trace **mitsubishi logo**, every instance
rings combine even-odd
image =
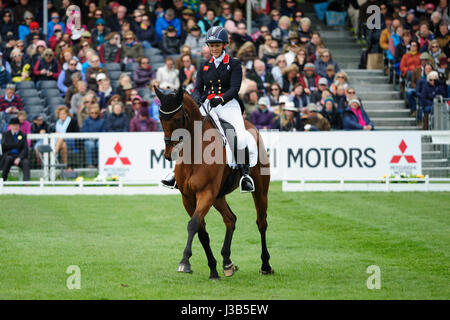
[[[123,165],[131,165],[131,163],[128,157],[119,157],[120,151],[121,153],[122,148],[119,142],[118,141],[114,147],[114,151],[116,152],[116,157],[109,157],[106,161],[105,165],[113,165],[117,159],[119,159]]]
[[[399,148],[402,154],[400,155],[394,155],[391,160],[390,162],[391,164],[395,164],[399,163],[402,157],[405,157],[407,163],[416,163],[414,156],[410,155],[406,155],[404,154],[406,149],[407,149],[407,146],[403,139],[402,138],[401,144],[400,142]]]

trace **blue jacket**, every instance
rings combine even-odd
[[[129,120],[126,114],[124,113],[119,114],[121,115],[117,115],[114,113],[110,113],[112,114],[109,114],[106,120],[106,131],[109,132],[128,132],[129,130]]]
[[[433,86],[427,81],[421,86],[420,90],[421,89],[418,93],[420,100],[421,105],[424,107],[432,106],[434,97],[438,95],[443,95],[441,96],[446,97],[446,94],[445,85],[443,85],[438,81],[437,80],[434,86]]]
[[[105,132],[106,130],[106,124],[104,120],[100,118],[95,119],[95,120],[89,116],[90,117],[87,117],[83,123],[81,132]]]
[[[363,127],[359,124],[357,116],[354,114],[350,107],[347,107],[344,111],[342,116],[343,130],[363,130]],[[373,122],[372,122],[363,108],[360,108],[362,115],[364,121],[365,121],[367,125],[371,125],[374,130],[375,127]]]
[[[180,19],[176,18],[173,18],[170,22],[165,19],[165,17],[161,17],[156,20],[155,24],[155,28],[157,36],[158,41],[161,41],[163,37],[163,31],[166,30],[171,24],[177,31],[177,36],[180,37],[181,35],[181,30],[182,28]]]

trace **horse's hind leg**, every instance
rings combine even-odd
[[[260,271],[261,274],[272,274],[273,270],[269,263],[270,256],[267,248],[266,241],[267,219],[267,215],[268,199],[267,195],[268,191],[268,186],[270,182],[270,176],[257,175],[253,178],[255,182],[255,186],[256,190],[252,193],[257,213],[257,220],[256,222],[260,233],[261,241],[261,255],[262,265]]]
[[[203,221],[198,232],[199,239],[203,247],[208,261],[208,265],[210,269],[210,277],[209,277],[211,280],[220,279],[220,278],[217,272],[216,266],[217,264],[211,249],[210,244],[210,240],[209,235],[206,230],[206,223]]]
[[[230,258],[231,252],[231,244],[237,218],[231,210],[229,206],[224,197],[215,200],[214,207],[221,213],[224,222],[226,226],[226,232],[223,246],[221,252],[223,259],[223,263],[224,275],[228,277],[233,275],[237,268],[232,262]]]

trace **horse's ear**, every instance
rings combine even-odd
[[[182,86],[180,86],[177,92],[177,102],[181,103],[183,98],[184,88],[183,90]]]
[[[162,97],[164,96],[157,86],[155,84],[154,86],[155,92],[160,101],[162,101]]]

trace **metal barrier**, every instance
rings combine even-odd
[[[449,98],[444,98],[440,95],[434,98],[433,112],[430,121],[430,130],[450,130],[450,107],[448,104]]]

